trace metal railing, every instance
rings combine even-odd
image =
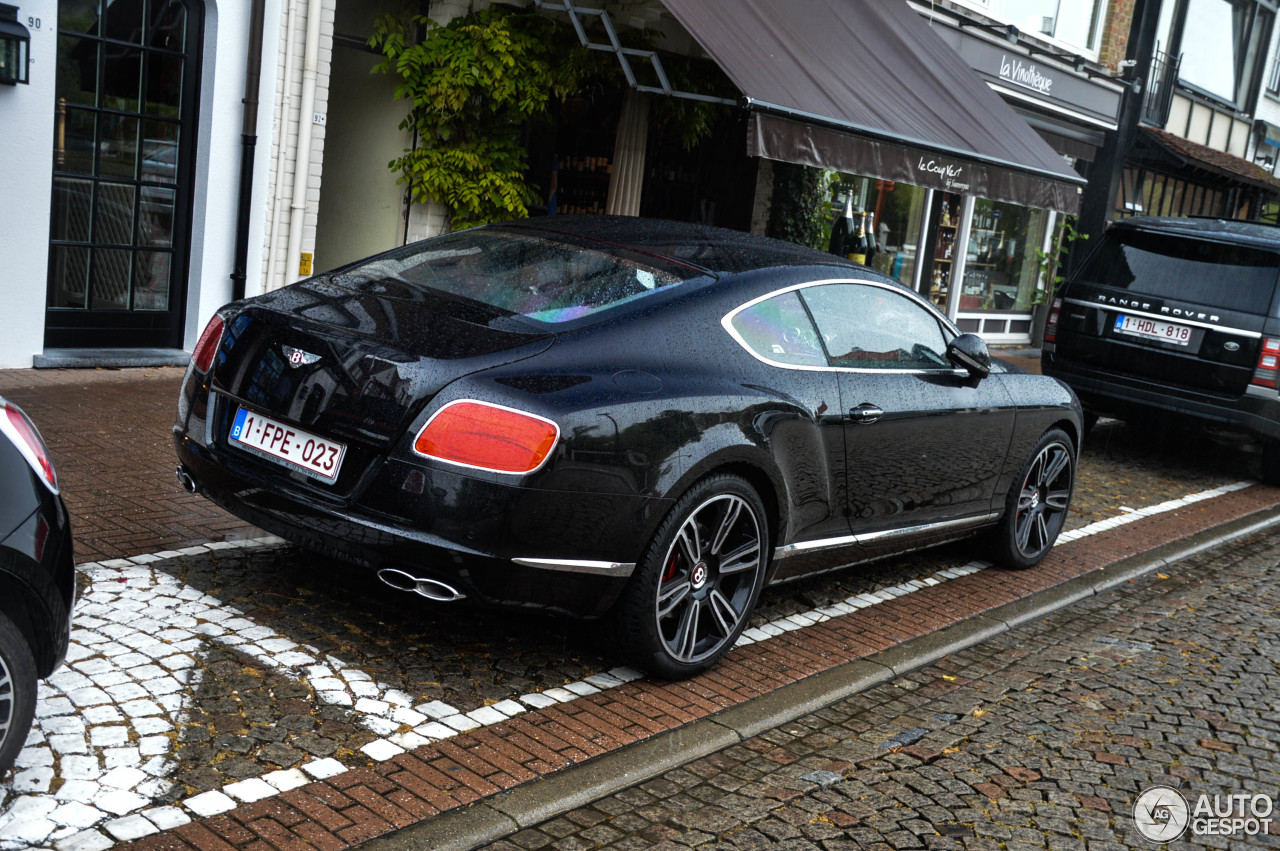
[[[1162,128],[1166,125],[1169,115],[1178,77],[1182,56],[1171,57],[1167,52],[1157,50],[1153,56],[1150,73],[1145,92],[1141,120],[1145,123]]]

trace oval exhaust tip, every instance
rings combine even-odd
[[[384,584],[401,591],[414,591],[417,582],[417,578],[406,572],[401,570],[389,568],[385,568],[378,571],[377,576]]]

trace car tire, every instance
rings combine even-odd
[[[1271,486],[1280,486],[1280,442],[1268,441],[1263,441],[1261,457],[1261,479],[1264,484]]]
[[[710,668],[726,654],[742,632],[758,598],[769,559],[769,533],[765,508],[757,492],[743,479],[733,474],[716,474],[701,480],[680,498],[657,529],[618,604],[618,643],[635,666],[664,679],[683,679]]]
[[[24,744],[33,718],[36,700],[37,684],[34,661],[25,637],[7,616],[0,612],[0,777],[4,776],[12,766]]]
[[[1063,527],[1073,493],[1075,461],[1074,444],[1064,431],[1052,428],[1042,436],[1022,466],[1006,497],[1004,514],[994,533],[993,557],[997,564],[1011,569],[1025,569],[1035,566],[1047,555]]]

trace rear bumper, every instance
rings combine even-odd
[[[670,501],[644,497],[534,490],[390,459],[362,491],[361,501],[329,504],[290,490],[286,476],[268,479],[255,474],[256,459],[239,458],[228,451],[212,450],[176,434],[178,457],[204,496],[237,516],[287,540],[371,569],[398,568],[414,575],[448,582],[482,603],[546,608],[590,617],[604,613],[620,593],[646,542],[643,533]],[[406,490],[406,482],[416,482],[417,494]]]
[[[1214,396],[1174,385],[1095,371],[1066,361],[1050,350],[1042,355],[1042,372],[1065,382],[1074,390],[1087,410],[1105,415],[1125,416],[1143,412],[1162,412],[1190,417],[1271,440],[1280,440],[1280,395],[1267,389],[1257,395],[1247,393],[1234,397]]]

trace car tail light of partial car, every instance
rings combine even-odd
[[[0,399],[0,430],[15,446],[41,480],[54,495],[58,493],[57,475],[47,448],[33,423],[19,407],[4,399]]]
[[[1046,342],[1055,342],[1057,329],[1059,322],[1063,301],[1060,297],[1053,300],[1046,322],[1043,337]]]
[[[1252,385],[1270,388],[1277,388],[1277,376],[1280,369],[1280,338],[1270,337],[1264,337],[1262,346],[1251,382]]]
[[[422,456],[465,466],[504,473],[525,474],[537,470],[548,458],[559,437],[559,426],[549,419],[503,406],[475,400],[457,400],[446,405],[434,414],[418,434],[413,449]]]
[[[225,324],[223,319],[220,315],[215,313],[206,326],[199,339],[192,356],[192,360],[196,370],[202,373],[207,373],[211,367],[221,339]]]

